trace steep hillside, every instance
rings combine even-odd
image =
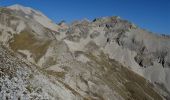
[[[41,68],[24,60],[19,59],[13,52],[8,50],[7,48],[0,44],[0,76],[1,74],[0,83],[0,98],[3,100],[10,100],[19,99],[23,100],[28,99],[38,99],[43,100],[41,99],[66,100],[75,100],[76,98],[79,100],[91,100],[98,99],[104,100],[108,99],[121,100],[125,99],[138,100],[148,100],[157,99],[161,100],[162,98],[158,93],[154,91],[154,86],[152,85],[140,76],[129,70],[117,62],[108,58],[103,55],[95,56],[91,54],[84,54],[89,57],[90,61],[86,64],[82,63],[78,61],[68,61],[68,66],[65,61],[66,66],[58,65],[52,66],[48,68]]]
[[[1,77],[0,86],[0,97],[5,100],[7,98],[11,100],[19,98],[22,100],[34,98],[34,99],[65,100],[155,100],[170,99],[170,38],[167,36],[160,36],[139,28],[133,24],[116,16],[111,17],[97,18],[92,21],[84,20],[74,22],[69,25],[63,22],[58,25],[55,24],[40,12],[28,7],[25,7],[18,5],[0,8],[0,55],[1,59],[0,66]],[[19,88],[19,90],[13,91],[14,87]],[[8,83],[8,86],[4,85]]]

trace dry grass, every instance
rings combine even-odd
[[[0,13],[11,14],[11,13],[8,9],[4,8],[0,8]]]
[[[11,39],[9,46],[10,44],[11,49],[15,51],[16,53],[18,49],[19,50],[26,50],[30,51],[33,55],[33,59],[34,58],[36,62],[41,58],[43,54],[45,54],[46,51],[48,47],[51,42],[50,40],[46,41],[36,39],[34,35],[26,31],[22,31],[18,36],[18,34],[14,35],[14,37],[12,41]]]
[[[45,68],[47,68],[51,66],[56,64],[57,63],[57,59],[56,61],[53,57],[49,57],[46,61],[44,65],[42,66]]]
[[[136,83],[134,82],[127,82],[125,85],[127,90],[130,92],[130,97],[136,100],[150,100],[151,99],[147,93],[144,92],[146,91],[143,91],[142,87]],[[160,99],[159,98],[159,100],[160,100]]]
[[[45,70],[45,72],[49,75],[56,76],[54,77],[64,78],[66,73],[67,72],[58,72],[51,70]]]
[[[31,94],[34,90],[34,89],[32,85],[30,84],[26,86],[26,88]]]
[[[105,81],[105,85],[106,84],[115,91],[119,94],[126,100],[153,100],[151,99],[158,100],[162,100],[161,96],[156,92],[154,91],[153,86],[152,84],[151,84],[146,80],[142,77],[125,67],[121,65],[121,64],[114,60],[109,59],[105,54],[101,53],[100,57],[97,57],[91,54],[88,54],[88,57],[93,61],[100,66],[100,71],[98,72],[103,74],[96,77],[99,77],[101,80]],[[106,69],[108,70],[103,70]],[[120,85],[121,84],[123,85]]]

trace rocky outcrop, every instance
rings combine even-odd
[[[0,80],[0,95],[1,99],[33,99],[66,100],[129,100],[150,100],[157,99],[155,100],[169,99],[170,91],[170,38],[167,36],[160,36],[141,29],[129,22],[118,17],[111,17],[97,18],[91,22],[87,20],[77,21],[69,25],[62,23],[57,25],[52,22],[40,12],[27,7],[16,5],[6,8],[0,8],[0,42],[4,45],[0,45],[0,74],[2,77]]]

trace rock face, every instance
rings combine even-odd
[[[91,22],[87,20],[78,21],[74,22],[70,25],[68,25],[63,22],[58,25],[55,24],[40,12],[28,7],[24,7],[19,5],[15,5],[4,8],[0,8],[0,88],[0,99],[5,100],[27,100],[31,99],[36,100],[101,100],[155,100],[170,99],[170,40],[169,36],[160,36],[149,32],[139,28],[133,24],[125,20],[123,20],[118,17],[112,17],[96,18]]]

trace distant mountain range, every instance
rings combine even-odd
[[[39,11],[33,9],[28,7],[24,7],[20,5],[12,5],[12,6],[0,8],[0,100],[170,100],[170,37],[165,35],[159,35],[149,32],[138,27],[132,23],[117,16],[97,18],[92,21],[84,20],[76,21],[69,25],[63,22],[57,25]]]

